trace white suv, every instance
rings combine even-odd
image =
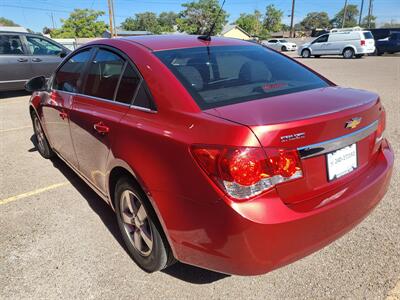
[[[354,57],[359,58],[366,54],[374,53],[375,49],[375,41],[371,32],[369,31],[363,31],[360,27],[346,29],[333,29],[328,33],[320,36],[312,42],[304,44],[298,48],[298,54],[304,58],[308,58],[312,56],[319,57],[322,55],[343,55],[344,58],[349,59]]]

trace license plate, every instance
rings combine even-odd
[[[357,168],[357,147],[355,143],[351,145],[343,148],[327,154],[327,161],[328,175],[329,181],[336,179],[345,175],[351,172]]]

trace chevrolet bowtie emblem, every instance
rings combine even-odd
[[[345,128],[353,129],[357,127],[361,122],[362,118],[360,117],[356,117],[358,118],[353,118],[347,122],[346,123]]]

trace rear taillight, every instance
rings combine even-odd
[[[386,125],[386,115],[385,110],[382,110],[378,124],[378,127],[376,133],[376,138],[375,142],[376,144],[380,142],[383,138],[384,137],[384,133]]]
[[[366,41],[365,40],[361,40],[360,42],[361,46],[365,46],[366,45]]]
[[[271,188],[275,185],[286,181],[302,177],[302,173],[301,162],[297,150],[288,150],[268,149],[245,147],[200,146],[196,145],[191,148],[193,155],[200,166],[215,183],[226,193],[231,197],[237,199],[248,199],[261,193]]]

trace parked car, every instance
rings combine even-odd
[[[67,54],[72,51],[46,37],[40,35],[27,33],[9,32],[0,32],[0,91],[17,90],[23,90],[26,81],[33,77],[41,75],[48,77],[52,74],[58,65]]]
[[[297,47],[297,46],[295,43],[286,41],[287,40],[281,39],[271,39],[264,43],[263,44],[265,45],[276,50],[284,52],[287,51],[296,51]]]
[[[235,39],[213,38],[208,42],[192,36],[144,36],[95,41],[76,50],[66,58],[47,82],[44,77],[37,77],[27,83],[27,89],[33,92],[29,107],[39,152],[44,158],[59,156],[114,209],[122,236],[133,259],[140,267],[149,272],[165,268],[176,260],[201,267],[226,273],[247,275],[264,273],[307,255],[330,243],[359,223],[379,202],[388,188],[394,160],[393,152],[384,136],[385,112],[377,94],[357,89],[341,88],[296,61],[263,46]]]
[[[376,42],[376,50],[375,54],[377,55],[381,55],[385,53],[389,53],[391,54],[395,53],[400,52],[400,32],[392,32],[389,37],[384,39],[378,40]]]
[[[336,29],[329,31],[331,32],[320,36],[312,42],[304,44],[298,48],[298,54],[304,58],[308,58],[312,56],[317,57],[324,55],[342,55],[345,59],[350,59],[354,57],[359,58],[366,54],[374,53],[375,49],[375,41],[370,31],[364,31],[360,28],[355,28],[351,29]]]

